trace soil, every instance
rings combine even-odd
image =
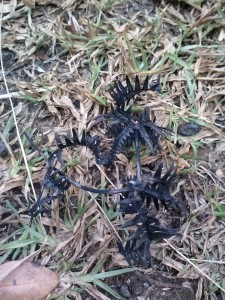
[[[125,299],[138,300],[177,300],[189,300],[194,299],[197,288],[197,285],[195,281],[189,281],[173,277],[165,273],[159,271],[155,272],[154,271],[148,274],[142,272],[136,271],[134,273],[123,276],[117,278],[113,278],[109,279],[107,283],[115,290]]]

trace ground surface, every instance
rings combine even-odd
[[[96,133],[96,129],[91,122],[95,116],[105,111],[111,100],[107,89],[117,77],[123,80],[126,73],[133,78],[137,73],[142,79],[148,74],[156,78],[157,73],[161,75],[162,95],[148,93],[134,104],[139,107],[149,107],[158,125],[168,126],[175,132],[164,145],[163,154],[149,157],[146,153],[142,158],[143,167],[162,159],[168,165],[172,160],[178,168],[179,176],[173,187],[173,195],[182,202],[185,208],[182,216],[162,211],[159,216],[167,227],[180,227],[182,235],[174,237],[169,241],[152,244],[153,268],[146,270],[141,269],[119,275],[122,269],[127,267],[126,260],[118,254],[115,231],[120,232],[121,217],[111,205],[119,199],[93,195],[73,189],[63,202],[54,204],[51,217],[46,215],[34,221],[29,228],[28,201],[33,195],[16,132],[8,94],[0,73],[0,100],[0,264],[10,260],[17,260],[29,256],[39,263],[61,274],[61,282],[48,299],[189,299],[225,299],[224,263],[225,239],[225,200],[224,196],[225,182],[224,138],[225,110],[225,1],[184,0],[178,1],[97,1],[93,0],[77,1],[26,0],[22,1],[4,1],[1,38],[3,66],[10,94],[12,98],[19,128],[37,194],[45,171],[45,163],[29,145],[22,133],[26,130],[43,149],[54,148],[54,133],[64,134],[74,127],[79,133],[84,129]],[[71,161],[71,174],[79,181],[94,186],[110,186],[135,171],[135,164],[123,155],[119,155],[113,168],[98,168],[91,154],[82,149],[81,156],[74,152],[64,153]],[[183,137],[177,133],[178,126],[186,122],[201,125],[201,131],[191,137]],[[104,137],[104,127],[98,133]],[[101,211],[102,203],[107,203]]]

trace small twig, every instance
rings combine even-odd
[[[136,151],[137,167],[137,177],[138,181],[141,181],[141,169],[140,154],[139,142],[138,133],[136,129],[135,131],[135,145]]]

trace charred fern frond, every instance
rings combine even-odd
[[[65,148],[71,147],[84,146],[88,148],[93,152],[95,156],[98,156],[103,150],[100,145],[101,143],[101,139],[100,137],[95,135],[95,136],[90,137],[89,134],[88,136],[84,130],[81,137],[81,139],[79,139],[75,129],[72,129],[72,135],[70,131],[64,138],[60,137],[56,132],[55,136],[55,140],[58,148],[55,152],[55,153],[58,157],[59,162],[60,161],[62,156],[61,151]]]
[[[174,197],[170,195],[169,189],[171,185],[174,181],[176,179],[177,175],[176,171],[173,171],[173,164],[170,165],[170,167],[163,177],[161,177],[162,170],[163,166],[163,163],[161,163],[158,168],[154,175],[154,177],[155,181],[151,187],[151,191],[155,192],[159,195],[158,198],[153,196],[151,197],[154,203],[157,210],[159,210],[159,206],[158,201],[159,199],[166,209],[168,209],[167,204],[171,203],[174,209],[178,210],[180,209],[175,198]],[[149,198],[148,201],[146,202],[149,202]]]
[[[108,165],[113,162],[117,154],[118,154],[126,147],[130,146],[135,140],[135,136],[137,135],[138,142],[147,146],[152,155],[154,152],[154,148],[159,145],[159,138],[161,137],[165,138],[170,131],[166,128],[157,126],[150,120],[148,108],[138,115],[132,112],[132,107],[124,108],[134,96],[144,91],[150,90],[160,92],[160,83],[159,76],[155,84],[149,84],[149,76],[146,77],[142,87],[138,76],[135,77],[135,83],[133,87],[128,76],[126,76],[126,87],[119,81],[115,84],[114,89],[111,89],[111,95],[115,102],[115,109],[112,105],[110,113],[99,116],[94,120],[98,122],[104,120],[108,120],[108,132],[112,134],[114,138],[112,146],[109,152],[105,154],[100,152],[96,153],[96,160],[98,164]]]
[[[151,266],[151,260],[150,245],[152,241],[156,241],[164,238],[168,238],[178,233],[178,229],[168,229],[160,226],[160,222],[155,218],[148,215],[148,210],[143,207],[141,212],[138,214],[131,220],[127,222],[121,226],[123,229],[132,226],[137,226],[137,230],[127,237],[125,248],[120,242],[119,247],[119,251],[125,258],[130,265],[134,265],[141,266],[147,268]]]
[[[141,93],[149,90],[152,91],[160,92],[161,91],[160,86],[160,76],[158,76],[156,83],[151,84],[149,75],[148,74],[144,81],[142,87],[138,76],[136,74],[135,78],[135,82],[133,87],[130,80],[128,76],[126,76],[126,83],[125,87],[121,82],[122,81],[117,81],[114,85],[114,86],[110,91],[111,96],[115,102],[116,106],[120,108],[124,109],[125,105],[129,104],[130,100],[134,98],[136,94],[137,95]]]
[[[132,265],[138,266],[143,268],[147,268],[151,267],[152,263],[152,260],[150,250],[149,251],[150,246],[150,242],[151,241],[147,240],[143,242],[139,245],[137,245],[137,240],[133,241],[127,241],[124,248],[121,242],[118,242],[118,250],[121,255],[123,255],[126,260],[130,266],[134,266]]]
[[[31,206],[29,210],[30,218],[31,218],[30,222],[32,222],[33,218],[37,216],[37,215],[47,211],[47,209],[43,206],[46,204],[51,204],[51,202],[57,199],[60,200],[64,198],[65,193],[69,188],[71,184],[72,183],[68,182],[63,173],[56,169],[54,165],[55,155],[51,153],[47,161],[48,163],[47,170],[43,180],[41,184],[41,191],[36,202]],[[47,195],[43,197],[43,194],[44,190]]]
[[[116,123],[112,117],[111,121],[113,122],[108,125],[108,130],[114,137],[113,143],[110,150],[107,154],[99,155],[100,151],[96,154],[96,160],[98,164],[108,165],[108,164],[112,163],[116,156],[116,154],[119,154],[126,146],[130,146],[135,140],[135,135],[137,135],[138,143],[142,144],[147,146],[152,155],[156,146],[160,147],[159,142],[160,137],[166,138],[166,135],[171,132],[169,129],[162,127],[156,126],[150,119],[148,109],[144,109],[144,111],[137,117],[136,115],[129,113],[124,113],[121,118],[121,114],[115,113],[113,110],[113,116],[116,116]]]
[[[160,92],[160,77],[158,76],[156,83],[150,83],[150,76],[146,77],[142,85],[137,75],[133,86],[128,76],[126,76],[126,85],[123,85],[120,80],[116,82],[110,93],[114,101],[114,106],[111,107],[111,112],[99,116],[95,119],[96,123],[105,119],[107,123],[107,130],[113,139],[111,147],[107,150],[103,148],[101,138],[95,135],[91,136],[83,132],[80,139],[74,129],[64,137],[59,136],[56,132],[55,137],[57,148],[54,152],[49,152],[47,155],[42,153],[28,135],[26,136],[32,147],[36,150],[44,157],[47,167],[46,173],[41,184],[41,190],[37,200],[29,209],[31,221],[39,214],[45,213],[49,211],[49,206],[52,201],[63,199],[67,190],[72,186],[92,193],[113,195],[120,194],[120,200],[119,205],[121,213],[133,215],[132,219],[123,224],[122,229],[131,227],[135,228],[128,237],[124,247],[120,242],[118,245],[120,254],[123,254],[129,264],[139,266],[146,268],[151,266],[151,260],[150,246],[152,242],[163,238],[167,238],[177,234],[178,229],[169,229],[162,227],[159,220],[149,214],[152,204],[158,211],[160,207],[160,203],[167,209],[172,206],[172,209],[181,210],[176,200],[170,193],[170,187],[177,176],[172,164],[163,176],[163,165],[161,162],[155,172],[150,171],[146,174],[142,174],[140,144],[148,147],[150,154],[153,154],[156,148],[161,149],[159,142],[161,138],[166,138],[171,131],[166,128],[158,126],[150,118],[150,114],[146,107],[142,113],[135,113],[129,105],[130,101],[137,95],[148,90]],[[98,164],[105,165],[110,165],[115,159],[117,154],[121,153],[125,149],[129,148],[132,144],[134,145],[137,164],[137,169],[136,176],[130,177],[121,189],[99,189],[89,186],[83,185],[69,177],[67,173],[66,161],[63,157],[63,149],[84,146],[90,149],[93,153]]]
[[[145,204],[148,209],[152,202],[153,202],[157,210],[159,210],[159,201],[167,210],[169,205],[170,205],[179,212],[180,208],[176,200],[170,193],[170,187],[173,182],[177,176],[176,171],[173,171],[173,165],[171,165],[165,175],[161,177],[163,166],[162,162],[158,168],[154,175],[150,172],[147,174],[142,176],[140,180],[136,177],[132,177],[128,179],[128,188],[130,188],[130,192],[119,202],[120,206],[120,211],[127,214],[138,213],[141,207]]]
[[[79,140],[75,131],[73,131],[73,135],[68,134],[64,139],[57,134],[55,139],[58,147],[53,153],[49,153],[47,158],[41,151],[33,142],[26,133],[26,137],[30,143],[32,147],[36,149],[45,159],[47,167],[46,173],[43,180],[41,184],[41,191],[35,204],[31,205],[29,209],[29,213],[31,217],[31,222],[37,215],[47,211],[47,207],[44,207],[45,204],[49,205],[53,201],[57,199],[61,200],[65,197],[65,192],[69,189],[70,185],[74,186],[85,191],[101,194],[112,194],[125,193],[130,191],[130,187],[126,187],[121,189],[110,190],[104,189],[98,189],[83,185],[76,181],[69,178],[66,174],[66,170],[61,170],[65,167],[65,162],[62,156],[62,149],[70,147],[81,146],[85,146],[89,148],[94,152],[98,152],[100,148],[98,144],[100,140],[96,136],[92,137],[88,136],[87,138],[83,133],[81,140]],[[42,197],[44,190],[47,196]],[[61,167],[57,167],[58,164]]]

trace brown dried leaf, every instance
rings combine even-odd
[[[55,273],[48,269],[33,262],[26,261],[21,263],[17,261],[11,261],[13,262],[8,262],[0,266],[0,272],[1,276],[0,281],[0,299],[9,300],[13,299],[26,300],[40,300],[45,298],[57,285],[59,281],[59,276]],[[6,276],[3,276],[5,272]]]
[[[174,162],[175,162],[177,167],[182,170],[185,168],[190,168],[190,164],[184,159],[179,157],[175,157],[177,156],[171,154],[170,156]]]

